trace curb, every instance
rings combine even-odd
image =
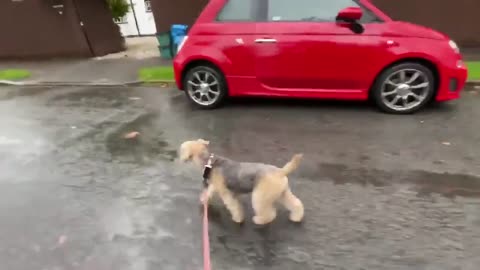
[[[466,82],[466,87],[470,87],[476,90],[480,90],[480,80],[471,80]]]
[[[170,87],[175,88],[176,84],[174,80],[161,80],[143,81],[139,80],[122,82],[62,82],[36,81],[16,81],[0,80],[0,86],[21,86],[25,87],[30,86],[67,86],[71,87],[80,86],[108,87],[119,87],[148,85],[149,86],[158,86],[164,88]],[[480,90],[480,80],[470,80],[466,82],[465,86],[472,88],[475,90]]]
[[[159,80],[147,81],[147,82],[139,80],[122,82],[79,82],[69,81],[65,82],[45,81],[16,81],[0,80],[0,86],[12,86],[29,87],[48,86],[52,87],[59,86],[73,87],[78,86],[106,87],[119,87],[149,85],[153,86],[157,86],[165,88],[170,87],[176,87],[176,84],[174,80]]]
[[[72,82],[74,81],[68,82],[69,81],[63,82],[37,81],[16,81],[0,80],[0,86],[20,86],[24,87],[33,86],[67,86],[71,87],[78,86],[87,86],[108,87],[131,86],[138,86],[143,84],[143,81],[138,81],[140,80],[135,81],[119,82]]]
[[[142,82],[142,85],[155,86],[159,86],[164,88],[168,87],[172,88],[176,88],[176,82],[173,80],[151,80],[153,81]]]

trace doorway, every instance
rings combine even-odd
[[[130,10],[125,17],[119,20],[114,20],[120,28],[121,32],[124,37],[137,36],[141,36],[156,35],[156,29],[155,22],[151,7],[151,0],[127,0],[130,5]]]

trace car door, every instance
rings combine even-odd
[[[381,35],[380,27],[375,25],[382,22],[363,7],[367,21],[362,24],[364,32],[355,34],[349,23],[335,21],[339,11],[347,7],[360,7],[359,1],[351,0],[264,0],[268,2],[265,21],[257,24],[257,35],[255,41],[255,70],[257,80],[263,91],[275,95],[305,95],[314,94],[325,97],[338,97],[338,93],[343,93],[350,98],[354,95],[364,96],[370,84],[372,70],[383,63],[379,57],[383,52],[385,44]]]
[[[213,23],[203,24],[201,31],[202,35],[208,36],[208,44],[212,44],[212,50],[217,50],[214,56],[217,60],[221,58],[223,72],[225,73],[229,88],[229,95],[233,96],[242,95],[246,90],[254,87],[255,78],[254,59],[255,55],[253,49],[256,30],[256,24],[258,17],[258,0],[224,0],[224,4],[218,12]]]

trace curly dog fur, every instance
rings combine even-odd
[[[297,168],[302,158],[302,154],[297,154],[284,166],[280,168],[272,165],[260,163],[238,162],[219,156],[214,156],[208,187],[202,194],[202,200],[208,201],[215,193],[219,196],[231,214],[233,222],[242,223],[245,219],[243,208],[238,198],[239,194],[252,193],[252,204],[255,214],[253,218],[253,222],[258,225],[263,225],[271,222],[277,217],[275,204],[279,203],[289,210],[290,214],[289,219],[294,222],[301,222],[304,216],[304,210],[303,203],[291,192],[288,181],[287,175]],[[179,150],[179,159],[183,162],[191,161],[201,168],[205,166],[208,161],[210,154],[208,148],[209,142],[202,139],[183,142]]]

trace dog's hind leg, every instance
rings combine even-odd
[[[262,225],[267,224],[271,222],[276,218],[277,214],[276,209],[274,205],[276,201],[280,198],[287,185],[288,187],[288,179],[280,175],[275,174],[271,175],[268,175],[259,180],[257,185],[252,193],[252,206],[255,212],[255,216],[253,218],[253,222],[258,225]]]
[[[258,225],[264,225],[269,223],[273,221],[276,217],[277,213],[276,214],[276,209],[271,201],[265,200],[261,197],[264,195],[257,191],[257,192],[252,193],[252,205],[255,212],[255,216],[253,218],[253,222]]]
[[[291,192],[290,188],[287,188],[283,194],[280,200],[280,201],[290,212],[290,220],[294,222],[301,222],[304,216],[304,207],[302,202]]]

